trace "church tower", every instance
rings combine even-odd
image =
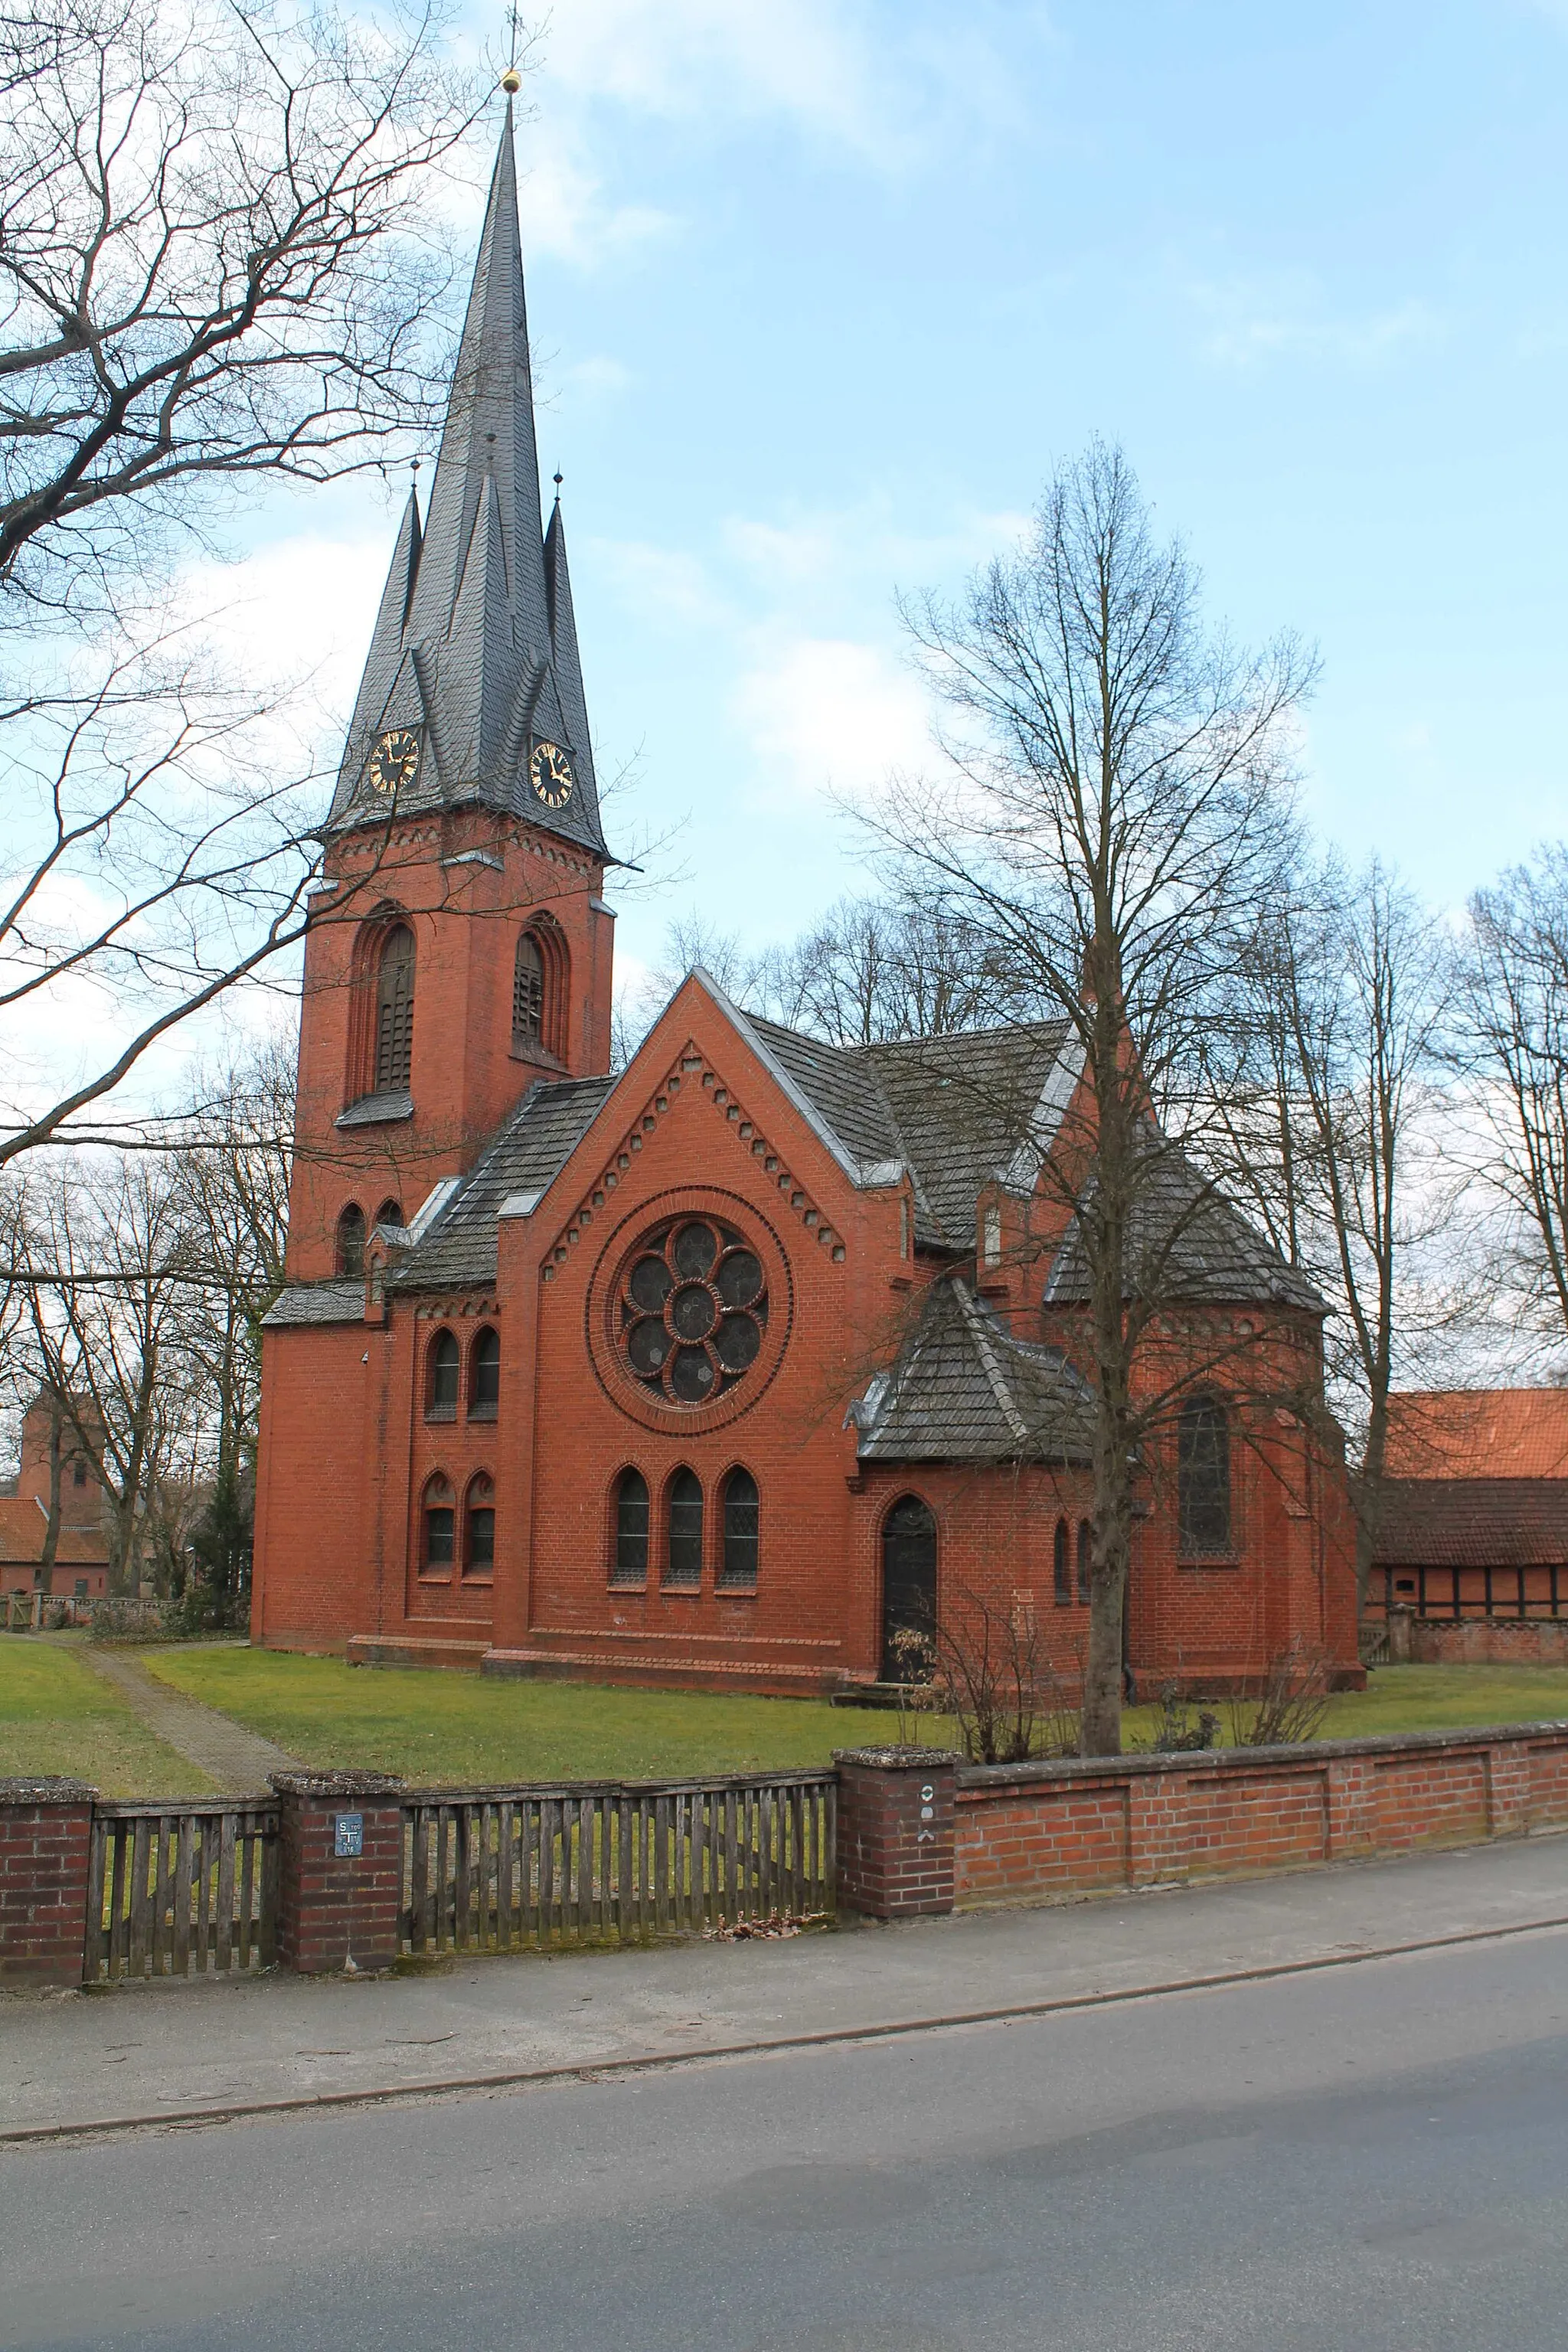
[[[559,499],[542,528],[509,100],[426,514],[409,495],[323,831],[326,850],[307,931],[288,1273],[295,1282],[361,1272],[367,1232],[377,1223],[408,1223],[440,1180],[464,1172],[498,1123],[538,1079],[600,1075],[609,1068],[613,918],[601,895],[609,854],[603,840]]]

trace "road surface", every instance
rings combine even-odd
[[[0,2346],[404,2352],[521,2347],[543,2352],[1561,2352],[1568,2338],[1568,1930],[1550,1928],[1453,1948],[1092,2009],[515,2091],[0,2150]]]

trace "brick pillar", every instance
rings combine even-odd
[[[951,1913],[954,1906],[954,1830],[956,1756],[947,1751],[892,1748],[838,1752],[833,1758],[837,1772],[837,1900],[841,1907],[879,1918]]]
[[[283,1772],[272,1778],[279,1805],[279,1961],[283,1968],[310,1974],[384,1969],[398,1958],[403,1840],[402,1781],[393,1777],[366,1772]]]
[[[96,1790],[69,1779],[0,1780],[0,1986],[80,1986],[84,1978],[92,1809]]]

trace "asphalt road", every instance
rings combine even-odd
[[[1487,1944],[1105,2009],[515,2093],[0,2151],[0,2346],[418,2352],[626,2347],[632,2352],[1562,2352],[1568,2336],[1568,1930],[1548,1930]]]

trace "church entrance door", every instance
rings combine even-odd
[[[916,1496],[905,1496],[893,1506],[885,1521],[882,1540],[883,1571],[881,1678],[889,1683],[928,1679],[934,1661],[910,1655],[910,1643],[900,1643],[899,1635],[917,1635],[929,1643],[935,1633],[936,1612],[937,1532],[934,1517],[928,1506]]]

